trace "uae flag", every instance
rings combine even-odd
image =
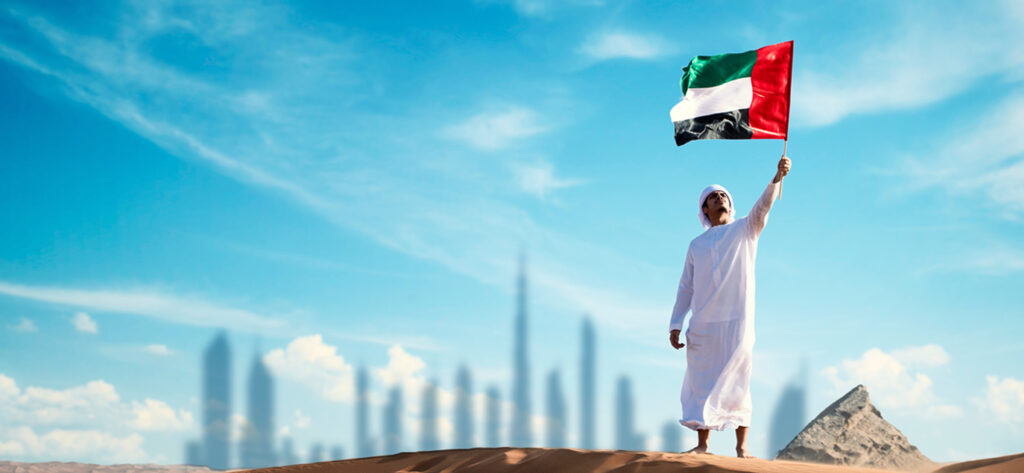
[[[742,53],[695,57],[684,70],[681,82],[683,99],[671,109],[670,115],[674,124],[676,145],[682,145],[692,140],[705,139],[787,139],[791,80],[793,42],[789,41]]]

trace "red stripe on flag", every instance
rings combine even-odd
[[[757,59],[752,69],[751,78],[753,97],[749,112],[749,122],[753,132],[752,139],[784,139],[788,137],[788,123],[790,103],[790,91],[792,64],[793,41],[758,48]]]

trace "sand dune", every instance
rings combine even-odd
[[[534,473],[558,472],[563,473],[668,473],[865,473],[886,471],[880,470],[776,460],[744,459],[713,455],[695,455],[607,450],[523,448],[478,448],[474,449],[403,453],[395,455],[268,468],[250,471],[264,473]],[[0,473],[219,473],[204,467],[147,465],[99,465],[60,462],[28,463],[0,461]],[[932,473],[1024,473],[1024,453],[1015,455],[942,465]]]
[[[723,456],[600,450],[525,448],[478,448],[474,449],[407,453],[385,456],[262,469],[254,471],[269,473],[525,473],[545,473],[549,472],[572,473],[666,473],[670,472],[717,473],[865,473],[886,471],[880,470],[776,460],[744,459]],[[1012,456],[946,465],[939,470],[943,473],[1007,473],[1024,471],[1024,454]]]

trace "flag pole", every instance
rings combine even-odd
[[[788,137],[784,139],[784,143],[783,158],[784,156],[785,158],[788,145]],[[777,200],[781,200],[782,193],[783,187],[783,181],[780,180],[780,187],[779,194]]]

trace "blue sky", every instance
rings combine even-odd
[[[598,338],[599,444],[610,449],[614,380],[627,373],[634,383],[638,428],[655,448],[662,423],[676,419],[685,357],[668,346],[667,325],[688,242],[701,231],[694,202],[705,184],[725,184],[743,215],[771,178],[783,144],[777,141],[702,141],[675,148],[667,110],[679,100],[679,70],[693,55],[743,51],[787,40],[795,40],[790,156],[794,165],[760,242],[751,449],[764,456],[770,409],[806,359],[810,416],[858,383],[865,383],[883,414],[934,460],[948,461],[1018,452],[1024,435],[1024,385],[1022,323],[1024,179],[1024,8],[1012,2],[957,3],[719,3],[522,0],[425,3],[167,2],[4,2],[0,11],[0,386],[0,459],[181,463],[184,442],[199,437],[200,355],[219,328],[228,328],[235,358],[235,413],[244,415],[243,381],[257,350],[278,377],[277,425],[304,451],[315,441],[352,450],[352,375],[358,365],[370,370],[378,404],[385,387],[399,383],[408,391],[406,448],[415,448],[418,388],[433,378],[442,386],[442,414],[451,416],[451,387],[460,362],[472,367],[479,390],[494,384],[510,395],[515,273],[521,248],[528,256],[534,412],[543,415],[543,379],[558,368],[572,407],[578,394],[579,330],[585,313],[594,319]],[[712,436],[713,451],[729,453],[729,434]],[[570,409],[570,441],[576,441],[577,411]]]

